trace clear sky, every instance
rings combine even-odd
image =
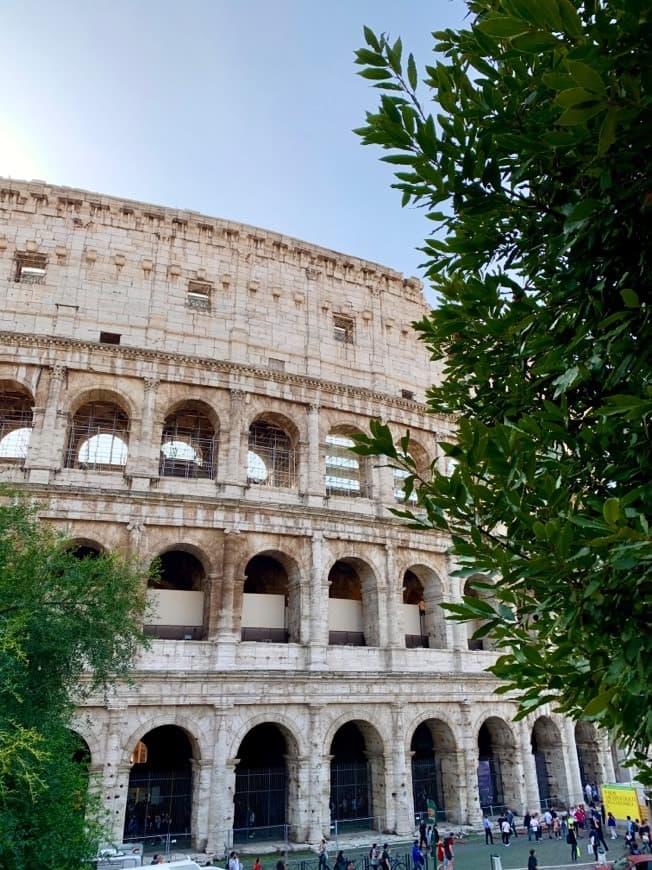
[[[0,6],[0,30],[4,44],[0,56],[0,175],[33,178],[200,212],[269,229],[387,265],[408,274],[417,274],[422,256],[416,249],[430,227],[420,210],[400,208],[400,194],[390,189],[391,169],[378,161],[380,150],[361,146],[351,129],[364,123],[364,112],[374,108],[379,93],[357,75],[352,55],[363,44],[362,25],[399,37],[422,66],[433,58],[431,31],[460,25],[466,10],[463,0],[278,0],[269,3],[262,0],[110,0],[6,0]]]

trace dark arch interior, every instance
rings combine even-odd
[[[355,721],[343,725],[335,734],[331,744],[331,783],[330,802],[331,818],[339,820],[363,820],[369,815],[371,804],[371,780],[364,736]]]
[[[287,742],[279,727],[271,723],[263,723],[253,728],[241,742],[238,752],[239,761],[236,771],[234,806],[234,840],[243,841],[254,835],[261,836],[277,834],[276,828],[286,825],[288,781],[286,756],[288,752]]]
[[[434,801],[439,811],[444,811],[444,798],[441,785],[442,779],[440,762],[436,756],[434,742],[431,730],[425,722],[419,725],[413,734],[410,746],[412,757],[411,765],[412,773],[413,802],[415,813],[424,814],[428,813],[430,801]]]
[[[91,545],[83,545],[73,546],[69,551],[74,557],[81,560],[89,558],[94,559],[98,557],[101,553],[100,549]]]
[[[485,722],[481,727],[478,734],[479,763],[478,768],[478,785],[481,808],[502,807],[504,803],[504,795],[503,780],[501,768],[501,760],[498,743],[499,734]]]
[[[149,584],[164,589],[172,589],[182,591],[201,591],[202,585],[205,573],[202,564],[194,555],[182,550],[173,550],[165,553],[160,557],[160,578]]]
[[[244,592],[255,594],[272,594],[287,595],[288,589],[288,576],[284,567],[274,557],[259,555],[252,558],[247,565],[245,572]]]
[[[179,843],[188,843],[190,836],[192,797],[192,746],[186,734],[177,726],[167,725],[153,729],[141,739],[147,748],[146,759],[141,763],[133,763],[130,775],[124,834],[126,839],[136,839],[151,838],[155,846],[158,837],[163,842],[168,833],[174,835]]]
[[[336,599],[356,600],[361,602],[362,598],[360,578],[355,568],[347,562],[341,561],[337,561],[330,570],[328,578],[329,584],[329,597]]]
[[[425,722],[418,726],[413,735],[411,742],[411,751],[415,753],[415,757],[428,757],[434,753],[434,744],[431,732]]]
[[[424,593],[422,584],[418,577],[411,570],[406,570],[403,581],[403,603],[410,605],[417,605],[423,602]]]

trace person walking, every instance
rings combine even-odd
[[[571,846],[571,862],[577,862],[578,858],[578,845],[574,827],[569,827],[568,833],[566,839],[567,843]]]
[[[381,870],[391,870],[391,859],[389,847],[386,842],[383,846],[383,850],[381,856],[380,862],[380,866]]]
[[[526,831],[528,836],[528,840],[531,841],[532,837],[531,822],[531,815],[528,810],[523,817],[523,825]]]
[[[493,844],[494,843],[492,831],[491,821],[488,816],[483,816],[483,823],[485,838],[485,845]]]
[[[452,832],[444,839],[444,869],[453,870],[454,860],[454,849],[453,845],[454,841],[454,836]]]
[[[508,846],[510,845],[511,826],[507,818],[503,818],[501,825],[502,839],[503,845]]]
[[[380,857],[380,851],[376,843],[373,843],[369,851],[369,862],[371,870],[378,870],[379,863]]]
[[[421,870],[425,867],[425,861],[419,844],[419,840],[415,839],[413,843],[412,850],[412,862],[413,868],[421,868]]]
[[[613,840],[617,839],[617,822],[612,812],[610,810],[607,815],[607,823],[606,823],[610,833],[610,839]]]
[[[537,870],[538,866],[538,862],[535,853],[535,849],[530,849],[529,854],[528,861],[527,870]]]
[[[325,868],[328,868],[328,855],[326,843],[326,840],[322,838],[320,842],[319,849],[319,861],[318,859],[319,870],[325,870]]]

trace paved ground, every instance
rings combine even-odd
[[[509,847],[503,846],[495,836],[493,846],[485,846],[484,837],[474,836],[467,837],[464,842],[456,842],[454,870],[500,870],[525,870],[530,848],[534,848],[539,864],[539,870],[585,870],[596,867],[595,860],[590,859],[587,852],[587,839],[579,840],[581,854],[578,863],[570,863],[570,846],[563,841],[543,839],[537,843],[528,841],[527,836],[523,835],[512,839]],[[288,856],[288,870],[317,870],[317,857],[315,852],[291,852]],[[354,840],[347,842],[343,840],[338,844],[346,856],[356,860],[368,853],[368,846]],[[411,843],[388,837],[391,842],[391,852],[393,856],[401,857],[410,852]],[[275,870],[278,852],[267,852],[261,847],[260,859],[264,870]],[[609,865],[623,854],[623,839],[612,842],[608,841],[609,848],[608,857]],[[244,870],[250,870],[255,855],[241,852],[240,857]],[[332,840],[329,845],[331,868],[337,846]],[[492,866],[491,855],[497,855],[501,862],[499,866]],[[426,870],[436,870],[436,865],[430,858]],[[204,865],[206,857],[197,862]],[[223,867],[225,862],[216,862]],[[362,866],[362,862],[358,860],[358,866]]]

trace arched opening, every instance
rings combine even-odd
[[[442,583],[435,571],[423,565],[414,565],[403,574],[403,613],[406,647],[426,647],[442,649],[447,647],[445,614],[441,606],[444,597]]]
[[[357,455],[350,450],[355,444],[350,431],[341,427],[336,427],[325,438],[325,473],[326,491],[328,495],[338,495],[348,497],[369,497],[369,489],[366,471],[367,464],[364,458]]]
[[[330,811],[332,820],[338,822],[338,831],[367,829],[373,827],[374,817],[381,813],[384,806],[384,761],[383,748],[378,734],[368,723],[353,721],[341,726],[335,734],[330,747],[331,764]]]
[[[168,725],[153,729],[133,748],[125,817],[124,836],[126,841],[144,840],[149,847],[164,846],[170,837],[176,839],[177,848],[190,845],[191,835],[192,799],[192,770],[193,750],[187,735],[179,727]]]
[[[247,478],[249,484],[261,485],[282,488],[297,488],[296,450],[292,437],[277,423],[264,419],[259,419],[251,425],[249,432]]]
[[[429,640],[426,634],[425,621],[426,606],[423,585],[415,573],[409,570],[403,576],[403,616],[405,635],[405,644],[407,648],[429,647]]]
[[[484,621],[479,618],[466,621],[468,649],[473,651],[488,650],[492,648],[491,643],[487,637],[473,637],[484,625]],[[474,587],[473,583],[488,583],[487,579],[482,575],[475,575],[468,578],[464,587],[464,597],[466,597],[478,600],[482,600],[488,596],[487,590],[481,590]]]
[[[365,611],[364,604],[371,593],[370,570],[356,559],[345,559],[336,561],[328,575],[329,591],[329,609],[328,613],[329,635],[329,644],[363,646],[368,642],[373,645],[376,637],[369,637],[366,632],[370,616]]]
[[[420,724],[414,732],[410,745],[414,812],[420,819],[428,816],[429,811],[436,813],[438,819],[450,819],[452,810],[456,803],[457,780],[455,742],[449,726],[439,720],[429,720]]]
[[[89,541],[73,541],[71,545],[68,548],[68,552],[76,558],[80,560],[89,559],[94,559],[100,556],[102,552],[101,546]]]
[[[490,717],[482,725],[478,734],[478,786],[481,809],[487,814],[492,815],[504,811],[506,807],[517,804],[519,774],[516,762],[516,748],[514,738],[507,724],[499,717]]]
[[[234,842],[250,839],[284,839],[284,827],[288,822],[288,764],[289,748],[285,736],[278,726],[270,723],[256,725],[245,737],[238,750],[238,760],[235,776],[234,819]]]
[[[628,759],[627,752],[619,747],[617,744],[612,744],[610,748],[610,752],[613,764],[615,775],[615,781],[619,783],[627,783],[632,781],[632,768],[625,765]]]
[[[33,400],[25,390],[10,390],[0,389],[0,463],[20,463],[26,458],[33,426]]]
[[[289,580],[287,570],[277,559],[267,554],[255,556],[249,561],[245,570],[241,627],[241,640],[246,641],[260,641],[286,643],[290,640],[288,616],[289,592]]]
[[[144,628],[146,634],[155,637],[165,639],[201,640],[205,636],[204,625],[204,604],[206,575],[204,567],[197,557],[185,550],[175,549],[163,553],[159,560],[160,573],[149,579],[147,596],[148,610],[147,622]]]
[[[531,741],[532,753],[534,757],[541,808],[567,806],[568,794],[563,756],[560,750],[561,744],[561,734],[553,720],[546,716],[538,718],[533,726]]]
[[[424,478],[428,476],[429,461],[426,451],[416,442],[410,440],[410,444],[408,455],[414,462],[416,468],[412,472],[402,468],[393,468],[393,489],[394,499],[396,503],[406,503],[405,484],[406,479],[415,473]],[[415,485],[407,500],[408,506],[415,505],[418,499],[417,488]]]
[[[575,726],[575,741],[581,780],[583,787],[588,784],[599,787],[603,780],[603,775],[598,741],[595,726],[590,722],[577,722]]]
[[[183,405],[166,417],[163,427],[160,452],[160,473],[162,477],[198,478],[213,479],[216,473],[217,451],[217,439],[215,429],[203,405],[198,402],[190,402]]]
[[[128,453],[129,433],[129,418],[115,403],[102,401],[96,401],[85,404],[75,413],[70,428],[65,458],[65,467],[99,471],[112,471],[121,470],[126,465]]]

